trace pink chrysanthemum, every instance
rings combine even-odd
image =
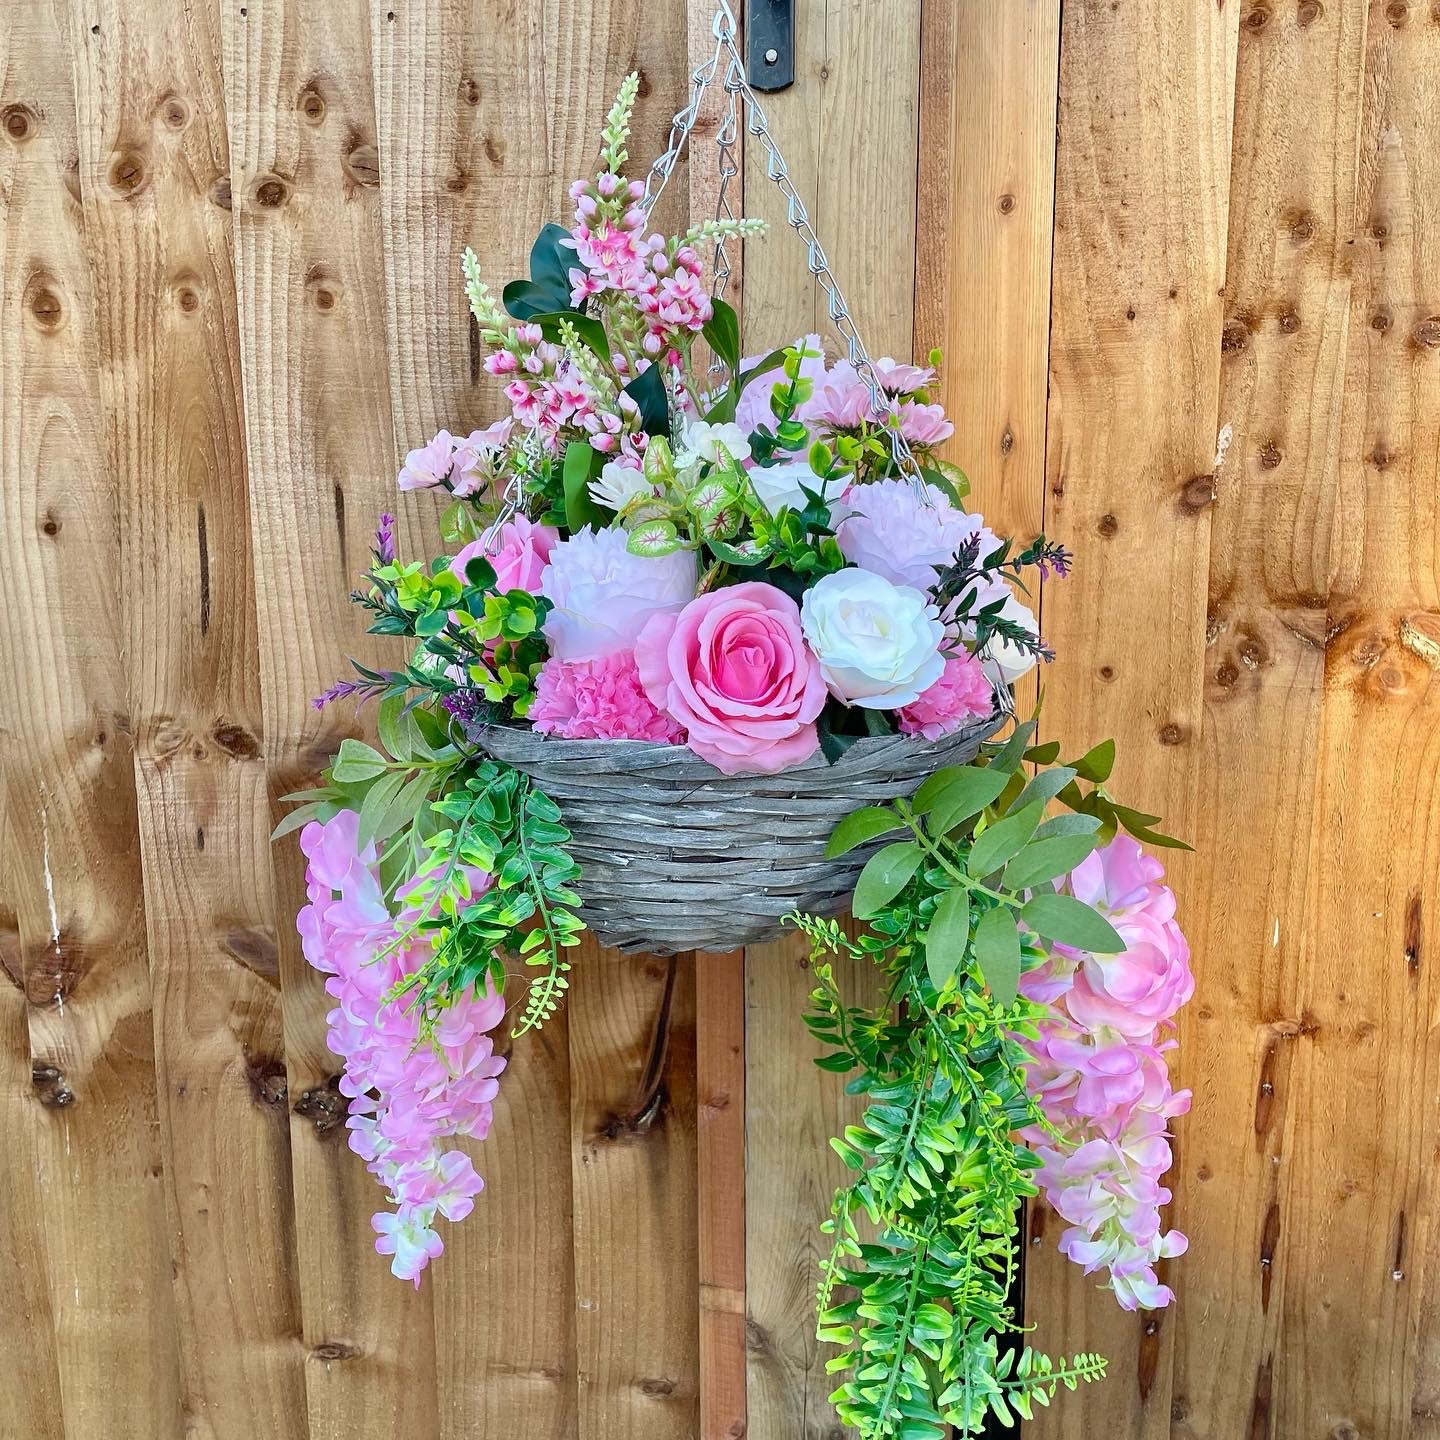
[[[968,720],[990,715],[994,705],[994,691],[980,661],[968,652],[961,652],[947,658],[945,669],[940,678],[913,702],[895,712],[900,732],[934,741],[955,731]]]
[[[642,688],[633,651],[623,651],[592,660],[566,661],[553,657],[546,661],[536,681],[536,696],[529,717],[535,730],[569,739],[630,739],[672,744],[682,743],[684,731],[668,716],[658,710]]]

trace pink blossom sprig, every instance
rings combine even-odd
[[[1179,1231],[1163,1231],[1160,1211],[1172,1195],[1160,1182],[1172,1163],[1167,1122],[1189,1109],[1190,1092],[1173,1090],[1165,1059],[1175,1014],[1194,991],[1187,942],[1175,922],[1175,895],[1160,882],[1164,869],[1130,837],[1122,834],[1081,863],[1066,880],[1067,891],[1105,915],[1127,944],[1119,955],[1092,955],[1057,947],[1048,964],[1021,977],[1021,990],[1028,998],[1053,1006],[1052,1018],[1040,1024],[1038,1038],[1022,1042],[1031,1056],[1026,1082],[1053,1130],[1032,1128],[1023,1133],[1043,1163],[1035,1178],[1052,1206],[1068,1224],[1058,1248],[1088,1273],[1104,1270],[1123,1309],[1168,1306],[1174,1293],[1155,1276],[1155,1263],[1184,1252],[1187,1241]]]
[[[504,997],[488,987],[454,994],[430,1033],[422,1034],[418,1011],[394,997],[394,990],[434,954],[434,932],[417,928],[414,907],[404,903],[418,882],[400,890],[400,913],[392,915],[380,885],[375,844],[359,844],[359,815],[343,810],[327,821],[308,824],[301,833],[309,902],[296,921],[307,961],[327,976],[326,990],[337,1003],[328,1016],[327,1044],[344,1062],[339,1089],[349,1099],[349,1144],[386,1189],[392,1208],[373,1216],[377,1252],[391,1256],[394,1275],[414,1282],[445,1246],[433,1226],[438,1215],[454,1223],[469,1214],[484,1184],[466,1153],[443,1142],[458,1136],[485,1139],[505,1058],[496,1055],[491,1033],[504,1014]],[[472,897],[487,888],[491,878],[475,870],[467,876]]]

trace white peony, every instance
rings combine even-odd
[[[541,577],[540,590],[555,606],[545,621],[544,632],[553,654],[562,661],[593,660],[633,649],[638,634],[652,614],[677,613],[695,597],[697,567],[694,552],[682,549],[661,557],[636,556],[627,551],[628,533],[619,527],[597,531],[588,528],[555,545]]]
[[[754,466],[746,472],[758,498],[772,516],[786,506],[798,512],[803,511],[807,503],[804,488],[825,495],[825,482],[812,471],[806,461],[791,461],[770,467]],[[834,510],[837,502],[832,501],[832,522],[836,521]]]
[[[836,528],[837,540],[847,559],[896,583],[928,591],[964,541],[978,534],[981,540],[980,560],[989,555],[1000,543],[980,518],[957,509],[945,495],[927,484],[927,497],[918,495],[908,479],[895,478],[853,485],[846,498],[851,512]]]
[[[723,450],[739,465],[751,459],[751,451],[747,434],[737,424],[725,422],[713,424],[703,421],[691,421],[686,428],[684,436],[684,448],[676,457],[676,464],[682,468],[700,462],[717,463]]]
[[[590,497],[599,505],[617,513],[639,494],[657,494],[656,488],[646,477],[642,469],[637,466],[612,461],[605,464],[598,478],[589,483]]]
[[[1036,655],[1008,641],[995,636],[980,657],[993,682],[996,678],[1009,685],[1030,672],[1038,664]],[[1032,611],[1011,592],[1000,612],[1002,616],[1038,636],[1039,626]],[[974,641],[974,625],[963,626],[964,638]],[[980,604],[989,603],[994,596],[981,596]]]
[[[802,630],[831,692],[843,701],[869,709],[893,709],[909,705],[938,680],[946,667],[940,648],[946,634],[936,609],[918,589],[895,585],[877,574],[854,567],[824,577],[803,595]]]

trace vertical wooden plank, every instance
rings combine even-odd
[[[1305,953],[1307,1040],[1294,1061],[1295,1091],[1313,1102],[1291,1140],[1284,1323],[1287,1335],[1274,1378],[1279,1414],[1294,1433],[1405,1435],[1435,1428],[1433,1357],[1422,1390],[1415,1390],[1418,1312],[1433,1305],[1437,1123],[1436,979],[1427,944],[1440,901],[1440,803],[1435,780],[1440,759],[1440,563],[1440,166],[1433,138],[1440,120],[1440,28],[1426,6],[1372,3],[1368,11],[1359,191],[1349,239],[1354,271],[1340,446],[1337,563],[1327,618],[1336,636],[1326,652],[1319,788],[1320,834],[1312,870],[1316,910]]]
[[[1083,555],[1079,574],[1046,593],[1045,627],[1061,658],[1047,676],[1046,725],[1073,747],[1114,734],[1122,756],[1114,788],[1137,805],[1163,812],[1182,835],[1193,829],[1205,632],[1204,590],[1208,559],[1208,509],[1186,501],[1214,468],[1238,6],[1173,6],[1159,0],[1080,0],[1063,6],[1045,528]],[[1165,1435],[1170,1428],[1171,1317],[1166,1313],[1126,1315],[1054,1251],[1054,1217],[1033,1206],[1026,1303],[1042,1348],[1099,1350],[1111,1358],[1110,1379],[1051,1409],[1034,1427],[1037,1435]],[[1182,898],[1191,868],[1172,860],[1170,873]]]
[[[71,11],[81,143],[81,186],[96,275],[106,449],[124,509],[120,555],[155,1030],[157,1072],[186,1425],[219,1436],[305,1434],[297,1307],[290,1277],[293,1247],[288,1144],[283,1107],[283,1053],[266,840],[269,826],[264,786],[229,219],[213,188],[229,173],[216,13],[169,2],[139,12],[117,5],[76,5]]]
[[[827,1397],[835,1385],[824,1369],[827,1353],[815,1341],[814,1303],[823,1220],[844,1169],[827,1144],[857,1113],[839,1078],[817,1070],[802,1019],[813,986],[802,942],[795,940],[746,950],[746,1287],[749,1328],[749,1434],[755,1440],[817,1440],[838,1425]],[[797,6],[796,84],[791,90],[762,99],[793,181],[812,214],[832,266],[872,354],[910,357],[915,309],[915,199],[921,35],[919,3],[869,6],[850,0],[810,0]],[[784,202],[767,176],[762,148],[751,138],[745,152],[746,211],[771,221],[771,234],[746,253],[745,349],[759,353],[816,328],[826,336],[825,305],[806,269],[805,247],[784,223]],[[837,976],[857,1002],[876,993],[872,973],[837,966]]]
[[[6,220],[5,461],[7,639],[21,683],[6,688],[8,824],[6,889],[15,906],[37,1107],[29,1112],[36,1219],[48,1265],[49,1308],[66,1436],[102,1432],[118,1405],[145,1434],[179,1435],[180,1402],[160,1144],[157,1136],[154,1061],[120,610],[123,572],[114,560],[118,515],[104,441],[88,253],[97,245],[78,204],[95,120],[77,105],[66,57],[80,45],[61,11],[36,2],[16,15],[10,38],[35,90],[7,112],[6,143],[32,145]],[[31,1403],[54,1404],[43,1343]],[[57,1429],[59,1412],[40,1420]]]
[[[745,974],[743,950],[721,954],[699,953],[695,956],[697,1002],[697,1167],[700,1330],[699,1355],[701,1440],[739,1440],[747,1434],[745,1220]]]
[[[72,1405],[71,1436],[100,1419],[103,1378],[126,1342],[151,1334],[156,1400],[140,1409],[162,1435],[175,1418],[174,1342],[144,1318],[152,1303],[168,1314],[162,1203],[155,1182],[154,1104],[133,792],[128,750],[116,720],[125,709],[114,617],[114,571],[106,562],[115,513],[102,460],[91,285],[76,187],[75,115],[64,28],[48,5],[34,0],[11,11],[0,35],[0,431],[0,634],[13,679],[0,696],[0,780],[0,1016],[0,1137],[7,1163],[0,1195],[0,1255],[12,1288],[0,1318],[0,1351],[13,1359],[0,1386],[0,1431],[58,1440],[67,1434],[62,1397]],[[109,1314],[86,1313],[99,1303],[108,1286]],[[106,1147],[99,1137],[113,1126],[120,1144]],[[92,577],[84,588],[64,583],[74,573]],[[123,1249],[110,1240],[128,1229]]]
[[[1365,2],[1270,13],[1250,10],[1239,35],[1219,419],[1227,440],[1214,477],[1198,476],[1179,503],[1194,513],[1212,507],[1200,801],[1192,833],[1199,860],[1188,867],[1180,898],[1200,977],[1199,994],[1182,1021],[1182,1067],[1196,1099],[1180,1125],[1179,1163],[1171,1181],[1178,1217],[1190,1240],[1174,1327],[1173,1433],[1181,1436],[1308,1433],[1281,1393],[1288,1349],[1286,1276],[1303,1259],[1292,1255],[1292,1231],[1324,1192],[1298,1188],[1292,1155],[1294,1133],[1309,1126],[1320,1092],[1298,1086],[1298,1057],[1314,1047],[1307,936],[1315,920],[1309,884],[1319,815],[1316,794],[1323,681],[1332,634],[1327,618],[1337,529],[1341,407],[1350,324],[1357,153],[1364,58]]]
[[[945,451],[971,478],[973,507],[999,533],[1027,540],[1042,528],[1060,18],[1060,0],[1026,0],[1000,8],[986,0],[942,0],[924,7],[915,309],[915,351],[944,350],[943,395],[956,432]]]
[[[230,146],[228,187],[233,213],[258,627],[258,661],[271,818],[284,813],[276,798],[310,784],[346,735],[360,733],[361,719],[340,706],[317,715],[310,700],[348,670],[347,655],[378,664],[395,654],[364,633],[364,619],[345,597],[366,558],[377,517],[395,498],[395,462],[385,352],[378,165],[365,0],[316,9],[293,4],[243,5],[228,2],[220,8]],[[282,987],[297,1237],[297,1272],[310,1433],[316,1440],[371,1436],[437,1437],[438,1425],[431,1295],[395,1281],[374,1248],[369,1218],[384,1198],[344,1141],[344,1104],[336,1088],[340,1063],[324,1043],[329,998],[300,952],[292,918],[305,900],[303,861],[292,838],[274,847],[276,949]],[[434,538],[402,522],[404,539],[428,554]]]

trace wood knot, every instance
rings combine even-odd
[[[234,724],[223,723],[216,726],[212,732],[212,737],[217,746],[227,754],[237,759],[250,760],[258,758],[261,753],[261,747],[255,736],[242,727]]]
[[[311,268],[306,277],[306,294],[312,304],[320,311],[327,312],[333,310],[338,302],[340,287],[339,282],[322,268],[317,266]]]
[[[27,1002],[36,1009],[62,1007],[71,997],[85,968],[83,948],[62,928],[59,935],[37,955],[33,953],[26,967],[25,988]]]
[[[1116,677],[1116,672],[1113,666],[1107,664],[1099,667],[1097,674],[1101,680],[1107,682],[1112,682]]]
[[[26,303],[29,314],[37,327],[43,332],[52,333],[59,329],[64,319],[63,305],[60,296],[48,283],[48,277],[35,276],[27,288]]]
[[[298,101],[298,109],[311,124],[318,125],[324,120],[327,108],[323,96],[317,86],[313,83],[301,91]]]
[[[284,205],[289,198],[290,186],[281,176],[270,174],[261,177],[256,181],[252,192],[255,203],[264,209],[276,209]]]
[[[497,168],[502,168],[506,154],[506,147],[503,139],[487,133],[483,138],[482,143],[486,156],[491,165]]]
[[[1412,340],[1417,348],[1434,349],[1440,348],[1440,316],[1430,316],[1418,323],[1412,331]]]
[[[32,1087],[40,1104],[46,1108],[61,1109],[74,1105],[77,1097],[68,1085],[64,1076],[58,1067],[38,1061],[32,1065]]]
[[[481,94],[480,87],[473,77],[466,76],[462,79],[460,89],[461,97],[465,103],[473,107],[479,105]]]
[[[348,178],[358,185],[371,188],[377,187],[380,182],[380,174],[378,152],[375,146],[370,144],[360,144],[353,147],[345,156],[341,164]]]
[[[1302,324],[1299,316],[1293,311],[1287,311],[1280,316],[1278,322],[1280,333],[1288,335],[1292,335],[1300,331]]]
[[[1315,238],[1317,227],[1315,217],[1310,212],[1302,211],[1292,217],[1289,224],[1288,231],[1291,241],[1297,245],[1306,245]]]
[[[1402,618],[1399,629],[1401,644],[1435,670],[1440,670],[1440,616],[1432,612],[1415,612]]]
[[[1257,456],[1259,464],[1265,469],[1275,469],[1281,464],[1283,456],[1278,446],[1272,439],[1262,445]]]
[[[1231,661],[1227,660],[1221,663],[1217,669],[1215,678],[1218,685],[1225,689],[1232,688],[1238,679],[1239,671]]]
[[[108,171],[108,182],[112,191],[123,199],[132,199],[144,189],[148,178],[143,157],[138,151],[126,150],[113,155]]]
[[[1096,526],[1097,533],[1106,538],[1110,538],[1117,534],[1120,527],[1117,517],[1112,514],[1107,513],[1100,518]]]
[[[638,1386],[642,1394],[651,1397],[665,1397],[673,1394],[676,1389],[676,1382],[668,1377],[642,1378]]]
[[[267,927],[252,927],[240,926],[226,931],[217,938],[223,950],[252,972],[273,983],[279,980],[279,950],[274,933]]]
[[[52,511],[47,510],[41,525],[41,532],[49,538],[53,538],[59,534],[62,528],[62,523]]]
[[[32,137],[37,126],[38,118],[34,110],[22,103],[13,103],[0,112],[0,123],[9,139],[16,143],[23,143]]]
[[[1308,28],[1324,15],[1323,7],[1319,0],[1302,0],[1302,4],[1298,5],[1296,18],[1299,28]]]
[[[997,207],[1000,213],[1005,215],[1009,215],[1013,213],[1016,207],[1016,200],[1014,195],[1007,192],[1000,196],[997,203]]]
[[[1386,309],[1379,309],[1371,316],[1370,326],[1374,331],[1383,334],[1391,329],[1393,322],[1391,314]]]
[[[1186,738],[1187,734],[1186,728],[1173,722],[1163,726],[1159,732],[1159,739],[1161,744],[1167,746],[1176,746],[1182,744]]]
[[[1258,33],[1266,28],[1272,17],[1268,4],[1261,3],[1254,5],[1244,18],[1242,23],[1246,29],[1253,33]]]
[[[1388,239],[1390,232],[1388,224],[1382,221],[1375,221],[1369,228],[1368,232],[1370,237],[1379,242],[1383,242]]]
[[[469,187],[469,176],[462,168],[455,166],[444,181],[444,187],[449,194],[463,194]]]
[[[1179,506],[1182,512],[1188,514],[1197,514],[1216,501],[1215,475],[1211,474],[1193,476],[1180,490]]]
[[[288,1104],[288,1092],[286,1072],[283,1062],[270,1057],[254,1057],[247,1051],[244,1058],[246,1077],[254,1102],[263,1108],[284,1113]]]
[[[1003,457],[1007,457],[1012,453],[1015,442],[1015,437],[1012,429],[1008,423],[1003,429],[1000,439],[1000,452]]]
[[[349,1342],[339,1341],[328,1341],[316,1345],[310,1350],[311,1357],[323,1363],[339,1362],[361,1357],[363,1353],[361,1348]]]
[[[229,175],[221,175],[213,182],[208,193],[208,197],[212,203],[223,210],[230,211],[233,205],[231,180]]]
[[[1238,320],[1227,323],[1223,328],[1221,338],[1221,355],[1232,355],[1240,353],[1248,348],[1250,329],[1242,322]]]
[[[156,108],[156,115],[162,125],[167,129],[176,133],[182,132],[191,123],[193,112],[189,102],[177,94],[172,93],[162,97]]]
[[[339,1075],[333,1075],[322,1084],[303,1092],[293,1109],[295,1114],[311,1122],[317,1135],[324,1137],[342,1135],[348,1111],[348,1102],[338,1087]]]
[[[1386,6],[1385,15],[1388,22],[1393,28],[1402,28],[1408,23],[1410,16],[1410,7],[1406,0],[1391,0],[1391,3]]]
[[[1393,461],[1393,454],[1382,441],[1377,441],[1369,457],[1368,457],[1377,470],[1383,471],[1389,467]]]

